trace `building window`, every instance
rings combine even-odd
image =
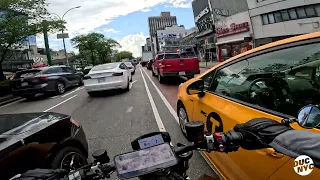
[[[298,9],[297,7],[297,12],[298,18],[303,19],[301,18],[306,18],[307,16],[304,8],[303,7],[299,7]]]
[[[315,11],[314,6],[308,6],[305,8],[306,14],[308,17],[313,17],[317,16]]]
[[[262,15],[263,24],[265,25],[270,23],[269,22],[267,14],[263,14],[265,15]]]
[[[281,13],[279,12],[275,12],[274,15],[275,21],[276,23],[284,21],[282,19]]]
[[[285,21],[291,20],[290,19],[290,18],[287,10],[283,10],[285,11],[281,11],[282,20]]]
[[[295,9],[290,9],[289,11],[290,19],[293,20],[297,19],[297,17],[298,19],[297,14]]]
[[[275,21],[273,13],[270,13],[268,14],[269,24],[271,24],[275,23]]]

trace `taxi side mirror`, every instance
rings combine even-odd
[[[191,95],[196,94],[200,95],[199,96],[199,97],[203,97],[204,95],[204,81],[201,79],[198,80],[190,84],[187,88],[187,94]]]

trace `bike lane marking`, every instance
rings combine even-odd
[[[162,132],[166,132],[165,128],[159,114],[158,109],[157,109],[154,101],[147,84],[144,76],[142,72],[141,67],[139,67],[140,69],[140,73],[141,73],[144,84],[148,97],[149,100],[155,117],[156,121],[160,131]]]

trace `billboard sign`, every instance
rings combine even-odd
[[[68,33],[65,33],[61,34],[57,34],[57,39],[69,38],[69,34]]]

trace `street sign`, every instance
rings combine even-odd
[[[57,39],[69,38],[69,34],[68,33],[65,33],[61,34],[57,34]]]

